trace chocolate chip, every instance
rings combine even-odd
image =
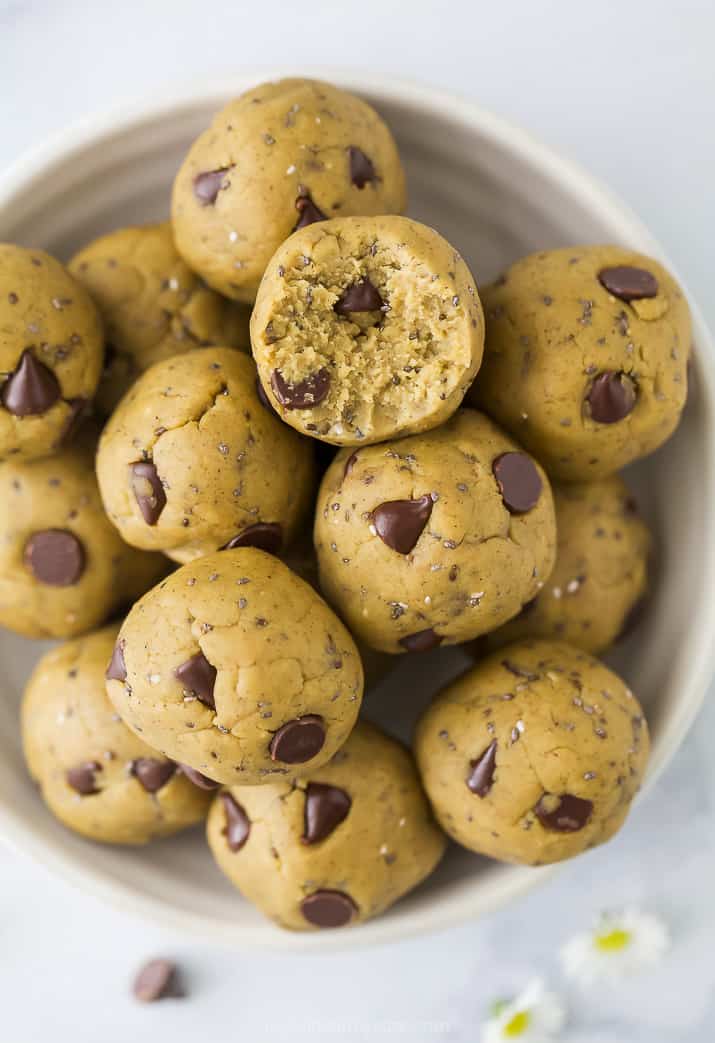
[[[96,761],[88,761],[80,764],[70,769],[66,773],[66,780],[69,786],[83,796],[96,794],[100,792],[96,785],[95,773],[102,770],[101,764]]]
[[[299,217],[293,229],[295,231],[316,222],[327,220],[327,215],[322,212],[316,205],[308,193],[300,193],[296,199],[295,206],[299,213]]]
[[[320,404],[328,395],[331,381],[329,371],[325,368],[321,368],[298,383],[292,384],[285,380],[279,370],[274,370],[271,377],[271,385],[278,402],[287,409],[311,409]]]
[[[213,171],[207,171],[199,174],[194,178],[193,186],[194,195],[202,206],[213,205],[222,186],[225,175],[229,168],[221,168]]]
[[[255,383],[257,396],[262,405],[277,418],[278,414],[264,389],[259,377],[256,377]]]
[[[378,180],[374,165],[370,159],[362,150],[355,146],[349,146],[348,150],[350,170],[350,177],[352,182],[357,188],[362,190],[367,183]]]
[[[322,928],[332,928],[344,926],[349,923],[353,916],[358,911],[356,904],[349,895],[341,891],[325,889],[316,891],[302,900],[301,905],[301,911],[306,920],[315,926]]]
[[[496,761],[497,741],[493,740],[478,758],[470,762],[470,772],[466,780],[467,787],[480,798],[484,798],[492,788]]]
[[[321,716],[310,714],[287,722],[279,728],[273,736],[269,746],[269,750],[272,760],[290,764],[306,762],[311,759],[322,749],[325,739],[325,726]]]
[[[156,468],[152,461],[139,461],[130,465],[131,483],[134,495],[146,525],[155,526],[166,504],[166,495]]]
[[[440,635],[437,635],[432,628],[429,628],[404,637],[399,640],[399,644],[404,647],[407,651],[414,652],[422,652],[427,651],[440,645],[444,638]]]
[[[600,374],[594,379],[587,395],[586,400],[591,418],[598,423],[610,424],[620,421],[632,411],[637,397],[636,386],[633,380],[626,374],[614,371],[607,371]]]
[[[344,466],[343,477],[343,482],[350,475],[357,461],[358,455],[358,451],[354,451],[347,459]]]
[[[282,545],[282,526],[278,523],[267,523],[259,522],[247,527],[225,544],[222,549],[234,549],[240,547],[254,547],[271,554],[278,554]]]
[[[369,279],[365,278],[347,287],[334,306],[334,310],[337,314],[345,316],[355,312],[363,312],[376,311],[383,308],[384,302],[379,292]]]
[[[433,506],[433,498],[428,494],[415,499],[388,501],[381,504],[372,511],[372,520],[378,535],[385,544],[393,550],[404,555],[408,554],[413,550],[430,518]]]
[[[136,778],[147,792],[154,793],[161,789],[175,773],[177,767],[171,760],[161,760],[147,757],[133,760],[130,767],[130,774]]]
[[[350,797],[343,789],[326,784],[310,782],[307,786],[306,791],[304,817],[304,833],[301,839],[304,844],[314,844],[328,837],[338,825],[344,821],[350,810],[352,802]]]
[[[83,574],[86,562],[86,554],[82,543],[72,532],[62,529],[49,529],[36,532],[28,539],[24,549],[24,562],[39,582],[49,585],[63,587],[75,585]]]
[[[148,962],[140,969],[133,983],[133,994],[138,1001],[145,1003],[153,1002],[166,998],[182,998],[185,994],[178,981],[178,970],[174,963],[165,959],[155,959]]]
[[[528,455],[518,452],[505,452],[493,460],[492,469],[504,503],[510,513],[522,514],[534,507],[538,501],[542,490],[542,481],[534,462]]]
[[[219,795],[224,808],[225,821],[224,833],[228,847],[233,852],[237,852],[245,845],[250,833],[251,823],[243,807],[226,791]]]
[[[187,778],[191,782],[199,789],[207,791],[211,791],[220,788],[221,784],[209,778],[197,770],[185,764],[179,764],[178,768]]]
[[[126,681],[127,675],[127,671],[123,653],[125,645],[124,639],[116,643],[105,675],[106,679],[116,680],[122,682]]]
[[[20,417],[46,413],[61,397],[60,385],[53,371],[35,358],[28,348],[23,353],[16,368],[3,385],[1,397],[2,405],[12,414]]]
[[[593,809],[593,803],[589,800],[579,798],[570,794],[563,794],[559,796],[544,793],[533,810],[544,828],[558,832],[574,832],[580,830],[589,822]]]
[[[194,655],[175,669],[174,674],[185,689],[195,695],[197,699],[211,709],[215,709],[214,689],[217,673],[216,667],[212,666],[201,651]]]
[[[537,680],[539,675],[520,665],[509,659],[504,659],[501,663],[502,666],[515,676],[531,681]]]
[[[602,269],[598,274],[598,279],[601,284],[612,296],[627,302],[638,299],[655,297],[658,292],[658,281],[652,273],[644,269],[631,266],[614,266]]]

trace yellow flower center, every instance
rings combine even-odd
[[[595,947],[601,951],[607,953],[620,951],[630,944],[632,937],[631,933],[620,928],[616,928],[606,933],[597,934],[595,938]]]
[[[508,1039],[514,1038],[522,1035],[529,1027],[531,1021],[531,1017],[529,1011],[518,1011],[503,1028],[503,1036]]]

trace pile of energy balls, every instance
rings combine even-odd
[[[64,639],[39,661],[24,691],[22,730],[26,763],[51,811],[69,828],[105,844],[141,844],[206,820],[208,844],[221,870],[251,902],[286,929],[339,927],[376,917],[435,870],[450,838],[465,848],[505,861],[537,866],[571,857],[610,838],[621,827],[644,773],[649,751],[648,726],[635,694],[597,658],[628,626],[646,590],[651,537],[617,471],[661,446],[677,426],[686,398],[690,330],[688,306],[676,282],[656,261],[617,246],[575,246],[527,256],[479,292],[465,261],[437,231],[405,217],[405,177],[391,132],[367,103],[325,83],[296,79],[258,86],[228,104],[192,146],[174,181],[171,223],[120,229],[90,243],[65,266],[38,249],[0,245],[0,623],[25,637]],[[416,729],[412,751],[360,717],[365,663],[379,673],[388,657],[430,655],[463,643],[475,662],[459,680],[437,693]]]

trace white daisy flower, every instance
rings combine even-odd
[[[556,996],[547,990],[543,981],[535,979],[513,1000],[501,1001],[495,1004],[492,1015],[482,1028],[481,1043],[504,1043],[504,1041],[518,1041],[522,1043],[551,1043],[561,1031],[565,1022],[565,1010]]]
[[[589,985],[600,980],[617,979],[635,972],[643,967],[658,962],[670,945],[669,933],[664,923],[651,914],[631,909],[620,913],[603,913],[590,931],[577,934],[563,946],[560,953],[562,965],[566,975],[584,985]]]

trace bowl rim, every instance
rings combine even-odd
[[[620,237],[659,259],[683,282],[657,240],[624,202],[571,159],[566,158],[525,130],[458,93],[405,79],[324,66],[303,68],[258,66],[245,68],[240,75],[210,79],[198,88],[187,81],[167,87],[148,100],[139,98],[84,117],[25,151],[0,174],[0,222],[34,181],[47,177],[54,166],[64,165],[89,148],[99,148],[116,138],[163,120],[210,107],[217,109],[229,98],[256,83],[293,75],[327,80],[355,92],[425,111],[434,117],[457,122],[534,168],[574,197],[601,222],[618,228]],[[439,901],[411,916],[373,920],[344,932],[293,933],[259,926],[243,926],[232,920],[223,925],[177,907],[160,895],[137,894],[131,886],[111,877],[45,839],[7,806],[0,803],[0,839],[13,850],[26,853],[79,888],[132,915],[145,917],[200,938],[236,948],[347,950],[443,930],[492,911],[555,874],[558,865],[536,869],[497,865],[482,875],[476,891],[453,898],[446,910]],[[651,787],[673,756],[698,713],[715,670],[715,603],[707,605],[701,627],[682,638],[688,644],[690,668],[677,706],[671,710],[651,757],[643,793]],[[697,346],[698,388],[704,402],[704,443],[711,467],[707,468],[704,500],[708,514],[715,514],[715,346],[701,313],[686,288],[693,319],[693,341]],[[715,589],[715,537],[703,549],[701,590]]]

